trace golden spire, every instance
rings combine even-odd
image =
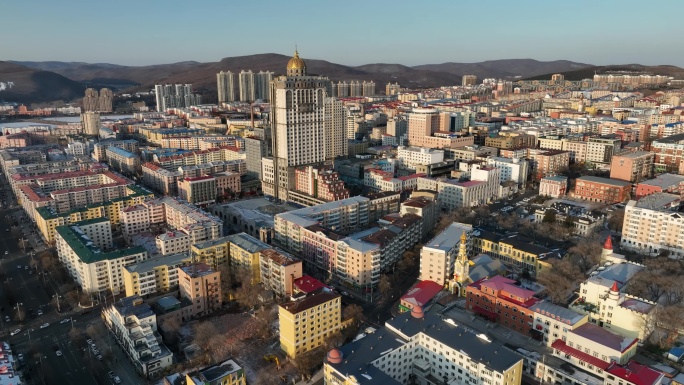
[[[288,61],[287,67],[288,75],[292,71],[296,71],[291,75],[305,75],[306,70],[306,66],[303,60],[299,56],[297,49],[295,49],[294,56]]]
[[[465,244],[467,240],[467,237],[465,231],[463,231],[461,236],[460,239],[461,243]]]

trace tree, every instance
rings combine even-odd
[[[297,355],[293,361],[293,364],[297,371],[302,377],[303,379],[307,380],[311,378],[311,374],[316,367],[321,364],[324,353],[321,348],[316,348],[316,349]]]
[[[624,219],[625,211],[626,210],[623,209],[619,210],[614,211],[608,220],[608,227],[609,229],[617,232],[621,232],[622,230]]]
[[[416,255],[414,252],[410,251],[405,251],[402,258],[397,265],[400,270],[404,272],[408,272],[412,270],[415,268],[416,262]]]
[[[168,317],[170,318],[165,319],[161,325],[161,329],[162,329],[165,340],[168,345],[175,345],[178,341],[178,335],[182,325],[178,318],[172,317]]]
[[[18,307],[16,312],[15,315],[15,320],[18,322],[23,322],[23,321],[25,318],[25,311],[23,308],[19,307]]]
[[[75,328],[70,329],[69,333],[68,333],[70,340],[74,342],[79,345],[80,345],[83,340],[84,340],[82,330],[74,327]]]
[[[602,249],[601,243],[597,236],[593,236],[583,239],[577,244],[568,249],[568,256],[577,266],[582,273],[586,273],[591,268],[599,263]]]
[[[239,271],[237,276],[242,278],[241,284],[235,291],[235,298],[238,303],[246,308],[253,309],[259,304],[259,295],[261,292],[261,286],[252,279],[252,273],[250,269],[244,268]]]
[[[323,344],[323,349],[327,352],[334,348],[341,346],[346,340],[346,336],[339,330],[327,336]]]
[[[554,268],[550,269],[542,270],[537,277],[537,281],[545,287],[545,291],[552,303],[564,305],[572,293],[584,276],[580,272],[578,267],[572,262],[570,258],[565,258],[560,260],[552,262]]]
[[[264,340],[270,338],[272,335],[272,326],[275,321],[277,317],[277,312],[273,309],[263,308],[255,313],[256,329],[255,336]]]
[[[364,318],[363,312],[363,308],[356,304],[350,304],[343,309],[342,313],[342,317],[344,320],[353,319],[353,323],[356,327]]]
[[[379,285],[378,283],[378,288],[380,292],[383,296],[387,296],[390,292],[392,289],[392,285],[389,277],[385,274],[383,274],[380,278]]]
[[[547,209],[544,214],[544,216],[542,220],[543,223],[547,223],[551,224],[551,223],[555,224],[556,222],[556,211],[553,209]]]

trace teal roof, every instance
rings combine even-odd
[[[57,226],[56,231],[76,254],[83,263],[93,263],[105,260],[112,260],[135,254],[144,253],[148,252],[140,246],[104,252],[97,246],[79,229],[77,224],[66,226]],[[78,224],[84,224],[95,223],[99,220],[109,221],[105,218],[97,218],[86,221],[78,222]]]

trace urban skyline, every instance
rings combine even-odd
[[[322,59],[351,66],[372,63],[397,63],[408,65],[450,62],[469,62],[513,58],[532,58],[544,61],[563,59],[598,65],[636,63],[651,65],[661,64],[684,65],[684,60],[676,50],[664,50],[660,44],[652,44],[668,34],[669,27],[677,21],[675,12],[667,12],[668,7],[678,5],[673,1],[658,1],[645,8],[637,1],[624,1],[617,4],[609,2],[592,3],[589,9],[585,3],[508,2],[498,1],[483,4],[471,1],[417,6],[407,2],[340,3],[312,7],[266,2],[267,12],[254,17],[232,17],[230,23],[223,22],[226,15],[254,15],[250,4],[196,4],[189,8],[174,0],[163,8],[153,4],[124,1],[119,4],[123,9],[130,4],[134,12],[109,12],[101,5],[82,7],[69,6],[73,0],[58,4],[43,1],[4,5],[6,13],[14,16],[3,21],[0,31],[15,38],[0,41],[1,60],[10,60],[103,62],[124,65],[150,65],[193,60],[202,62],[217,61],[222,58],[266,52],[275,52],[289,55],[296,44],[311,59]],[[177,16],[178,9],[183,9],[183,18],[203,20],[191,28],[158,30],[148,19],[152,14],[157,19]],[[621,20],[658,20],[643,28],[611,28],[618,13]],[[331,17],[354,9],[361,10],[355,17]],[[246,28],[250,30],[250,39],[233,39]],[[66,24],[61,21],[70,17],[78,18],[80,23]],[[24,28],[29,19],[39,28]],[[112,26],[129,24],[136,28],[118,28]],[[45,11],[38,14],[32,11],[37,5]],[[80,44],[64,44],[77,37]],[[122,41],[136,41],[136,46],[125,45]],[[83,30],[98,30],[93,34],[82,34]],[[372,33],[379,28],[392,33]],[[263,23],[254,23],[263,17]]]

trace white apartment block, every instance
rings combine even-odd
[[[466,240],[467,249],[471,248],[472,240],[470,236],[472,232],[472,225],[459,223],[453,223],[445,229],[422,247],[420,254],[420,280],[429,280],[445,286],[453,277],[455,263],[460,247],[460,241],[462,234],[466,234]]]
[[[80,286],[84,292],[97,293],[108,289],[115,293],[124,290],[123,267],[140,262],[148,258],[148,252],[143,247],[136,247],[112,250],[111,225],[107,218],[99,218],[80,222],[67,226],[61,226],[56,229],[56,246],[59,258],[71,275]]]
[[[419,306],[413,311],[404,313],[386,322],[384,327],[378,330],[328,353],[324,368],[325,383],[337,385],[348,384],[362,385],[371,384],[383,384],[390,385],[411,383],[411,378],[418,384],[442,383],[442,379],[448,379],[450,384],[493,385],[520,385],[523,371],[523,358],[507,349],[500,343],[492,341],[486,336],[459,326],[451,319],[423,313]]]
[[[632,200],[626,205],[622,233],[621,246],[629,249],[656,254],[664,250],[669,251],[671,256],[678,257],[684,256],[684,218],[680,210],[680,195],[661,193],[656,193],[642,198],[638,201]]]
[[[425,177],[418,178],[418,184],[417,188],[420,190],[425,189],[439,192],[439,200],[442,210],[450,211],[460,207],[471,207],[481,205],[499,197],[500,175],[500,170],[492,166],[481,166],[477,165],[472,168],[470,181],[460,182],[453,179],[437,179]]]
[[[399,146],[397,152],[397,157],[400,167],[411,169],[415,169],[417,165],[424,165],[438,163],[444,161],[444,151],[437,149],[408,146],[410,147]]]
[[[487,160],[487,164],[495,167],[500,170],[500,177],[499,182],[502,183],[508,181],[516,182],[520,186],[524,186],[527,182],[529,170],[529,164],[526,160],[517,158],[493,157],[489,157]]]
[[[188,252],[190,249],[190,236],[183,231],[176,230],[165,232],[155,237],[155,241],[158,251],[163,255],[167,255]]]
[[[395,178],[391,172],[384,171],[377,169],[371,169],[364,173],[364,185],[376,191],[388,191],[399,192],[407,190],[413,190],[417,188],[418,182],[418,178],[425,174],[414,174]]]
[[[131,296],[120,300],[102,310],[102,317],[106,325],[113,334],[121,348],[128,356],[140,374],[147,378],[155,377],[173,364],[173,355],[168,348],[162,344],[161,337],[158,333],[156,315],[148,305],[144,303],[140,296]]]

